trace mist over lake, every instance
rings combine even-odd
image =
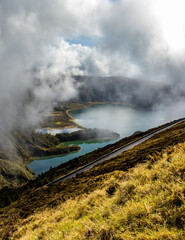
[[[74,110],[70,112],[71,116],[76,119],[77,123],[87,128],[99,128],[108,129],[116,132],[120,134],[120,138],[126,137],[132,134],[136,131],[144,131],[157,126],[173,120],[172,114],[167,111],[138,108],[130,105],[116,104],[97,104],[87,108],[78,110]],[[50,169],[50,167],[55,167],[74,158],[78,157],[92,151],[105,146],[119,140],[120,139],[112,140],[96,140],[92,140],[84,141],[75,141],[67,143],[69,145],[77,144],[82,148],[79,152],[68,154],[63,156],[59,156],[51,158],[43,158],[34,161],[27,165],[34,170],[37,175]]]
[[[96,104],[98,105],[93,105],[87,109],[74,110],[70,112],[71,116],[76,119],[76,122],[81,125],[88,128],[103,128],[115,131],[120,134],[121,137],[125,137],[132,134],[136,131],[144,131],[148,129],[159,125],[168,122],[174,118],[167,112],[160,110],[154,110],[143,108],[138,108],[130,105],[118,104]]]

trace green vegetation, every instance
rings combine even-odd
[[[8,144],[5,148],[3,144],[0,144],[0,187],[10,186],[15,187],[25,184],[30,180],[35,178],[34,174],[32,170],[26,167],[26,165],[30,160],[31,158],[38,157],[45,157],[55,155],[59,155],[81,150],[80,147],[75,145],[71,146],[59,145],[61,143],[58,138],[49,134],[44,134],[36,133],[35,131],[27,130],[23,132],[19,130],[14,130],[10,135],[11,143],[15,146],[9,145]]]
[[[88,102],[90,103],[69,103],[62,105],[59,106],[55,108],[53,113],[48,115],[49,116],[45,116],[45,121],[42,122],[41,125],[42,128],[66,128],[79,127],[83,129],[84,127],[77,124],[74,119],[70,116],[69,111],[79,109],[88,107],[92,105],[94,103]]]
[[[103,129],[93,128],[95,129],[87,129],[81,130],[74,132],[70,133],[66,133],[56,134],[56,137],[62,142],[74,141],[79,140],[99,139],[106,138],[118,138],[120,135],[116,133],[109,130]]]
[[[51,148],[37,148],[37,149],[34,153],[34,158],[32,158],[29,160],[34,159],[43,158],[47,157],[51,157],[53,156],[66,154],[78,151],[80,150],[80,147],[77,145],[70,146],[66,146],[62,144],[55,147]]]
[[[74,179],[69,179],[64,182],[55,184],[50,186],[40,186],[78,167],[82,164],[89,162],[95,159],[105,153],[139,137],[147,133],[141,133],[122,140],[117,143],[96,151],[64,164],[44,174],[20,189],[3,189],[0,193],[0,203],[7,205],[14,200],[15,192],[19,199],[8,206],[0,210],[0,235],[2,239],[96,239],[184,239],[184,226],[185,222],[184,207],[184,199],[185,185],[184,181],[185,157],[185,145],[180,143],[185,143],[185,123],[181,123],[156,135],[147,141],[128,151],[112,159],[98,165],[86,172],[80,174]]]

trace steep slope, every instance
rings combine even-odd
[[[185,174],[184,170],[185,166],[185,143],[169,148],[162,153],[151,157],[147,163],[138,165],[127,172],[117,171],[107,174],[105,179],[102,183],[102,187],[89,194],[75,197],[74,199],[70,199],[54,208],[47,208],[25,219],[13,235],[13,238],[20,239],[57,239],[77,239],[82,240],[107,239],[126,240],[131,239],[135,240],[142,239],[172,239],[181,240],[185,238],[184,226],[185,222]]]
[[[0,187],[11,186],[17,187],[23,185],[28,182],[28,180],[34,179],[34,173],[31,169],[27,168],[23,162],[18,162],[13,160],[1,159],[0,160]]]
[[[68,153],[72,151],[78,151],[80,148],[77,146],[57,146],[61,143],[58,138],[49,134],[39,134],[34,131],[30,130],[19,131],[21,130],[14,130],[7,136],[8,144],[0,143],[0,187],[11,186],[18,186],[22,185],[26,183],[30,180],[35,178],[33,171],[25,166],[31,157],[38,157],[55,155],[60,154]]]
[[[184,207],[184,194],[185,190],[184,173],[185,166],[184,159],[185,123],[182,123],[155,136],[153,138],[126,152],[113,159],[107,161],[84,173],[80,174],[77,178],[68,180],[62,183],[55,184],[49,187],[42,187],[28,191],[23,191],[18,201],[13,203],[9,206],[1,209],[0,220],[0,235],[2,239],[34,239],[48,239],[51,237],[53,239],[184,239],[184,226],[185,222]],[[47,173],[39,178],[45,178],[50,175]],[[59,167],[50,171],[52,172],[59,171]]]

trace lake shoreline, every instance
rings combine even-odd
[[[88,129],[85,127],[80,125],[76,122],[75,118],[72,117],[70,113],[72,111],[83,109],[89,108],[90,107],[94,105],[104,105],[109,104],[114,105],[118,104],[119,105],[132,105],[130,104],[129,104],[121,102],[88,102],[88,105],[86,105],[79,107],[74,108],[70,108],[66,110],[66,114],[71,118],[73,123],[78,127],[84,129]]]
[[[119,133],[121,139],[129,136],[136,132],[141,131],[146,131],[146,130],[165,123],[166,122],[166,118],[171,119],[166,114],[162,114],[153,110],[149,110],[145,108],[138,108],[124,103],[96,102],[90,102],[87,104],[80,104],[75,103],[67,104],[57,108],[55,114],[59,116],[59,111],[68,112],[68,125],[65,118],[65,127],[73,124],[73,128],[78,126],[71,121],[76,119],[77,123],[87,129],[91,129],[95,128],[104,129],[110,130],[114,132]],[[59,157],[57,155],[53,156],[54,158],[44,161],[44,159],[40,161],[39,166],[37,161],[33,161],[29,166],[31,168],[35,171],[37,176],[41,171],[43,172],[47,171],[50,167],[50,166],[54,167],[73,159],[91,152],[97,149],[101,149],[107,145],[112,144],[118,141],[113,139],[105,142],[84,142],[74,143],[81,147],[81,151],[76,153],[72,153],[67,156]],[[69,115],[71,116],[69,119]]]
[[[81,149],[81,147],[79,150],[70,152],[68,153],[56,155],[47,156],[39,157],[31,157],[27,163],[27,165],[36,160],[53,159],[52,158],[58,157],[62,157],[70,154],[79,152]]]
[[[81,125],[76,122],[76,119],[71,116],[70,112],[77,110],[84,109],[88,108],[94,105],[104,105],[108,104],[115,105],[127,105],[131,106],[131,104],[129,104],[121,102],[88,102],[86,103],[69,103],[62,107],[62,109],[54,112],[54,113],[50,115],[55,118],[58,113],[62,113],[61,117],[60,118],[60,125],[63,125],[61,126],[55,126],[53,127],[51,126],[52,124],[48,122],[47,125],[49,126],[44,126],[40,127],[43,129],[50,130],[63,130],[61,129],[65,130],[74,128],[87,129],[87,128]],[[36,128],[35,131],[37,131],[41,128]],[[56,120],[55,119],[52,121],[56,122]]]

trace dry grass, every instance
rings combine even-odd
[[[174,146],[185,141],[185,123],[181,123],[155,136],[149,140],[120,155],[117,157],[100,164],[86,172],[80,174],[74,179],[69,179],[62,183],[55,184],[49,187],[41,187],[43,184],[48,182],[88,162],[106,152],[116,148],[132,140],[133,136],[123,139],[115,144],[109,146],[68,162],[52,170],[36,179],[25,186],[17,189],[5,189],[0,192],[0,205],[8,206],[0,209],[0,239],[10,239],[13,234],[18,230],[24,221],[35,214],[47,211],[52,213],[57,206],[62,206],[67,200],[71,199],[71,201],[77,198],[77,196],[90,196],[90,194],[96,190],[104,190],[109,197],[113,199],[114,197],[119,191],[121,185],[121,181],[119,181],[117,172],[121,174],[125,181],[129,179],[129,174],[122,174],[125,172],[130,171],[129,172],[139,164],[148,163],[147,168],[149,170],[149,176],[152,173],[154,182],[158,180],[158,176],[157,172],[151,173],[151,171],[156,163],[155,162],[160,160],[164,151],[169,150],[165,153],[169,156],[168,162],[171,158],[170,154],[174,151],[173,146]],[[105,235],[107,239],[116,239],[117,234],[120,240],[120,232],[117,233],[113,227],[106,232],[98,228],[96,232],[93,227],[93,234],[89,233],[87,239],[105,239],[103,236]],[[121,206],[130,201],[130,196],[125,195],[121,193],[116,203]],[[133,191],[137,188],[133,182],[128,182],[127,188],[127,192]],[[105,182],[112,177],[114,178],[112,182],[108,182],[105,190]],[[177,205],[182,203],[178,198],[173,200]],[[121,232],[122,236],[126,232],[128,237],[128,230],[122,230]],[[174,223],[180,225],[183,216],[182,212],[182,218]],[[145,173],[142,179],[142,181],[148,181]],[[109,216],[110,212],[106,211],[104,216]],[[143,233],[138,231],[137,236]],[[184,181],[183,177],[184,177],[182,172],[182,182]],[[156,234],[160,233],[164,231],[160,230]],[[182,231],[182,226],[178,228]],[[14,238],[18,240],[18,235]],[[147,186],[148,185],[144,185],[145,190]],[[96,211],[95,207],[92,211]],[[163,185],[164,189],[167,186]],[[169,230],[169,225],[166,229]],[[67,236],[61,238],[65,239]],[[84,228],[86,225],[84,222]],[[161,237],[157,239],[163,239]],[[10,204],[13,200],[14,202]],[[38,238],[36,234],[36,239]],[[122,238],[127,239],[126,237]]]
[[[67,240],[71,239],[90,240],[98,239],[103,240],[114,239],[137,240],[172,239],[176,240],[185,239],[185,170],[185,143],[169,148],[159,155],[152,155],[147,163],[138,165],[126,173],[121,171],[115,171],[106,175],[109,177],[103,183],[103,188],[100,190],[96,190],[89,194],[78,196],[74,199],[69,199],[65,202],[60,204],[55,208],[49,208],[31,215],[23,221],[20,221],[17,231],[13,234],[12,239],[49,239],[56,240],[63,239]]]
[[[29,180],[27,179],[34,179],[34,173],[30,170],[26,168],[25,167],[21,162],[19,162],[8,160],[0,159],[0,189],[5,186],[10,185],[16,187],[20,186],[24,184]]]

